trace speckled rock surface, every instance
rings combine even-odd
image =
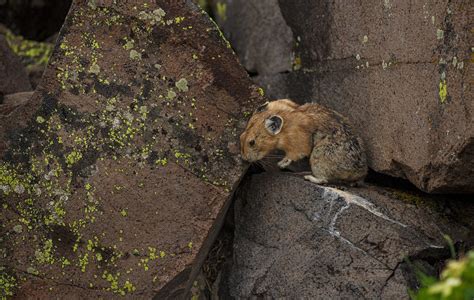
[[[1,205],[0,278],[2,295],[14,294],[18,298],[50,299],[58,294],[67,299],[92,298],[178,298],[188,290],[220,225],[232,191],[245,169],[239,159],[238,135],[248,115],[263,99],[211,21],[190,1],[119,1],[78,1],[73,3],[42,81],[30,100],[7,115],[0,116],[2,145],[0,152],[0,197]]]
[[[345,1],[330,2],[298,0],[278,0],[279,8],[283,17],[282,24],[290,27],[298,44],[294,48],[293,73],[260,74],[254,80],[263,87],[270,98],[290,97],[302,103],[312,101],[324,104],[346,115],[359,130],[367,145],[370,167],[379,172],[408,179],[424,191],[436,193],[474,193],[474,94],[470,82],[473,76],[472,28],[469,17],[472,13],[472,5],[467,0],[421,1],[413,3],[388,0],[349,4]],[[261,36],[259,53],[272,50],[262,48],[277,40],[272,33],[265,37]],[[237,32],[230,32],[229,36],[237,36],[248,31],[246,23],[241,23]],[[256,54],[251,47],[237,50],[250,57]],[[265,14],[265,10],[260,9],[246,14]],[[227,5],[227,14],[232,17],[231,6]],[[261,28],[258,32],[271,32],[270,28]],[[255,27],[267,27],[263,21]]]
[[[31,87],[27,74],[20,60],[12,51],[8,45],[4,36],[0,34],[0,94],[2,95],[15,93],[19,92],[30,91]]]
[[[474,236],[472,220],[468,223],[450,207],[451,202],[432,200],[397,190],[380,188],[373,186],[354,188],[344,191],[335,188],[318,186],[288,173],[264,174],[253,176],[242,185],[235,202],[235,230],[233,264],[222,277],[220,292],[223,297],[228,296],[244,298],[255,296],[274,299],[282,298],[329,299],[408,299],[407,288],[416,283],[413,272],[404,260],[408,256],[412,264],[424,267],[427,272],[435,271],[449,255],[442,234],[449,234],[454,241],[463,241]],[[458,203],[468,220],[474,211],[474,204],[468,201]]]

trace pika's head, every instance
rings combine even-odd
[[[275,149],[278,143],[279,135],[284,125],[284,120],[280,115],[274,114],[270,111],[261,111],[254,114],[249,121],[245,130],[240,136],[241,152],[242,158],[247,161],[252,162],[258,161],[264,157],[270,152]]]

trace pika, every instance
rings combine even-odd
[[[303,178],[317,184],[338,183],[344,183],[353,184],[363,181],[368,171],[366,155],[362,140],[356,135],[348,121],[340,114],[319,104],[309,104],[299,105],[288,99],[283,99],[265,103],[258,108],[250,119],[245,130],[240,137],[242,159],[251,162],[259,161],[274,150],[280,150],[285,152],[285,157],[277,163],[280,168],[285,168],[293,162],[308,156],[312,173]]]

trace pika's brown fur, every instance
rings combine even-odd
[[[306,179],[319,184],[344,182],[351,183],[363,180],[367,173],[367,162],[364,147],[360,138],[354,134],[352,128],[343,116],[334,111],[317,104],[305,104],[300,106],[287,98],[263,104],[255,113],[249,121],[246,129],[240,137],[242,158],[253,163],[263,158],[273,150],[281,150],[285,152],[285,156],[278,164],[280,168],[285,168],[294,161],[309,157],[311,168],[313,175],[305,176]]]

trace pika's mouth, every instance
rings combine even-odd
[[[240,156],[242,160],[250,163],[257,161],[253,159],[252,158],[251,156],[247,156],[243,154],[240,155]]]

